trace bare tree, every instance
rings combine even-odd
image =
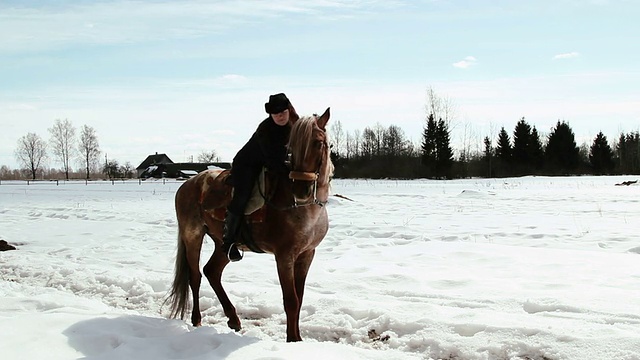
[[[434,89],[430,87],[427,89],[426,104],[425,108],[427,117],[432,113],[436,122],[442,119],[451,131],[454,127],[452,123],[454,121],[456,114],[456,108],[453,102],[450,98],[441,96],[435,93]]]
[[[346,141],[346,157],[349,159],[358,158],[360,155],[361,146],[360,137],[360,131],[356,129],[353,133],[347,132]]]
[[[48,129],[51,135],[50,143],[52,148],[53,153],[63,166],[63,169],[65,173],[65,178],[69,180],[70,160],[75,151],[74,145],[75,139],[75,129],[70,121],[66,119],[63,121],[59,119],[56,119],[53,127]]]
[[[473,154],[478,154],[480,151],[479,144],[480,146],[479,136],[476,130],[470,121],[466,120],[463,125],[462,134],[460,135],[461,139],[462,150],[459,153],[459,157],[460,161],[467,162],[473,157]],[[472,148],[475,146],[475,149]]]
[[[371,159],[376,154],[375,152],[377,140],[376,139],[376,135],[375,131],[368,127],[363,130],[362,136],[362,140],[360,144],[360,154],[363,158],[367,159]]]
[[[344,133],[341,122],[338,119],[336,122],[332,123],[331,128],[331,137],[334,147],[335,145],[334,153],[340,156],[345,153],[342,144],[344,140]]]
[[[125,164],[119,167],[119,173],[125,178],[132,178],[133,176],[134,170],[135,170],[132,165],[128,160]]]
[[[206,163],[217,162],[220,160],[215,150],[210,150],[212,151],[203,151],[198,155],[197,159],[199,163]]]
[[[7,166],[6,165],[2,165],[1,167],[0,165],[0,179],[5,180],[13,179],[12,178],[11,169]]]
[[[374,155],[377,156],[381,156],[383,152],[383,140],[386,129],[378,122],[376,124],[372,130],[373,130],[374,138]]]
[[[96,133],[93,127],[83,125],[80,132],[80,140],[78,148],[82,165],[86,171],[86,179],[90,179],[90,171],[98,165],[100,153],[99,145]]]
[[[36,179],[37,172],[42,169],[43,164],[47,157],[47,144],[40,136],[34,133],[28,133],[28,134],[20,138],[17,143],[17,148],[15,152],[15,157],[20,164],[31,173],[32,179]]]
[[[383,150],[384,154],[389,156],[393,158],[397,158],[402,156],[406,154],[407,150],[407,146],[408,142],[405,137],[404,132],[401,128],[395,125],[390,125],[388,129],[384,132],[383,137]]]

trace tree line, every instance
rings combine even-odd
[[[50,136],[48,140],[43,139],[40,135],[30,132],[18,139],[14,155],[20,167],[19,169],[11,169],[5,165],[0,165],[0,179],[25,179],[63,178],[67,180],[71,178],[83,178],[88,180],[93,176],[103,176],[110,179],[119,178],[131,178],[135,176],[135,169],[129,161],[122,164],[117,160],[107,158],[106,154],[102,162],[102,154],[96,130],[92,126],[84,125],[77,129],[69,119],[56,119],[52,127],[47,129]],[[220,161],[215,150],[205,151],[198,155],[197,162],[208,163]],[[53,160],[61,165],[59,169],[47,167],[49,160]],[[74,171],[73,162],[78,165]]]
[[[640,174],[640,132],[621,133],[616,141],[610,142],[600,131],[590,144],[577,145],[574,133],[568,122],[559,121],[547,136],[543,136],[523,117],[517,123],[511,134],[502,126],[495,140],[490,136],[484,136],[482,147],[472,151],[466,131],[462,149],[454,150],[451,145],[451,125],[455,115],[455,106],[450,99],[439,96],[430,87],[427,91],[425,110],[427,115],[419,143],[415,144],[409,140],[402,129],[394,124],[384,128],[381,124],[345,133],[339,120],[333,122],[330,128],[332,147],[331,155],[335,166],[335,176],[345,178],[422,178],[445,179],[473,177],[504,177],[530,175],[619,174]],[[128,162],[121,166],[117,160],[106,160],[100,165],[100,148],[95,130],[87,125],[82,126],[77,137],[75,127],[67,120],[55,120],[53,127],[49,128],[50,138],[48,143],[35,133],[29,133],[18,140],[15,156],[22,168],[13,171],[4,165],[0,167],[0,179],[22,178],[28,176],[33,179],[42,178],[46,171],[52,174],[57,170],[45,168],[44,164],[50,153],[63,166],[59,171],[69,180],[71,169],[71,160],[80,162],[84,178],[89,179],[91,174],[99,172],[110,178],[132,177],[135,169]],[[220,161],[214,150],[202,152],[198,157],[199,162]]]
[[[34,180],[40,176],[47,170],[45,166],[51,155],[61,164],[64,178],[68,180],[72,169],[72,161],[77,161],[83,170],[84,176],[87,180],[97,167],[101,152],[95,128],[84,124],[80,129],[79,136],[76,136],[76,129],[69,120],[56,119],[52,127],[48,129],[50,136],[49,142],[45,140],[37,134],[30,132],[18,139],[15,154],[16,159],[21,167],[16,173],[4,165],[0,169],[0,178],[29,177]]]
[[[504,177],[530,175],[563,175],[586,174],[604,175],[611,174],[640,174],[640,132],[621,133],[617,141],[610,143],[602,132],[598,133],[591,144],[576,145],[574,132],[568,123],[560,120],[545,138],[523,116],[517,123],[511,135],[505,128],[501,128],[496,139],[486,135],[483,140],[483,147],[473,152],[470,139],[465,127],[462,148],[457,150],[457,157],[451,145],[451,125],[455,116],[455,104],[449,99],[438,95],[431,87],[427,91],[425,110],[427,114],[419,145],[412,143],[400,128],[394,125],[385,128],[379,124],[360,130],[345,133],[339,120],[331,125],[332,158],[336,167],[335,177],[390,178],[422,178],[445,179],[476,177]]]
[[[603,175],[626,174],[640,174],[640,132],[622,133],[616,142],[610,143],[603,133],[599,132],[590,145],[584,144],[580,147],[576,143],[574,133],[568,122],[558,121],[547,137],[541,137],[537,129],[521,117],[511,134],[502,126],[495,142],[488,135],[483,138],[484,149],[477,151],[459,151],[458,156],[454,156],[447,122],[442,119],[437,119],[432,112],[427,117],[420,144],[414,144],[408,140],[401,129],[393,124],[385,128],[378,124],[360,131],[344,134],[341,123],[337,121],[331,127],[332,151],[336,177],[389,178],[422,178],[447,179],[473,177],[505,177],[529,175],[565,175],[586,174]]]
[[[92,175],[101,174],[111,179],[116,178],[130,178],[134,176],[135,168],[128,162],[121,165],[114,159],[108,160],[105,155],[105,163],[101,162],[101,152],[96,130],[92,127],[84,124],[77,133],[77,128],[67,119],[56,119],[52,127],[47,129],[51,137],[47,141],[37,134],[30,132],[18,139],[14,155],[21,168],[12,170],[6,165],[0,166],[0,179],[17,179],[28,178],[32,179],[53,178],[63,178],[67,180],[71,178],[79,178],[90,179]],[[61,165],[60,169],[49,168],[47,164],[49,160],[54,160]],[[76,172],[72,166],[74,162],[78,164]]]

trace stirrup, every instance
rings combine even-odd
[[[227,252],[227,257],[231,262],[235,262],[240,261],[243,257],[243,251],[242,254],[235,243],[231,243]]]

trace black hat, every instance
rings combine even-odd
[[[265,103],[265,109],[268,114],[277,114],[289,108],[290,102],[284,93],[279,93],[274,95],[270,95],[268,103]]]

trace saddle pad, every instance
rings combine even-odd
[[[250,222],[260,222],[264,221],[265,215],[265,200],[264,196],[265,192],[265,168],[263,168],[259,175],[257,180],[253,188],[251,196],[245,209],[245,214]],[[231,173],[227,170],[219,174],[213,179],[214,185],[208,187],[204,192],[215,191],[220,191],[220,187],[230,188],[231,191],[226,192],[224,201],[215,205],[208,211],[213,213],[213,217],[218,220],[224,220],[226,213],[226,207],[231,199],[233,189],[228,184],[228,179]],[[203,199],[209,198],[206,193],[203,193],[201,197]]]

